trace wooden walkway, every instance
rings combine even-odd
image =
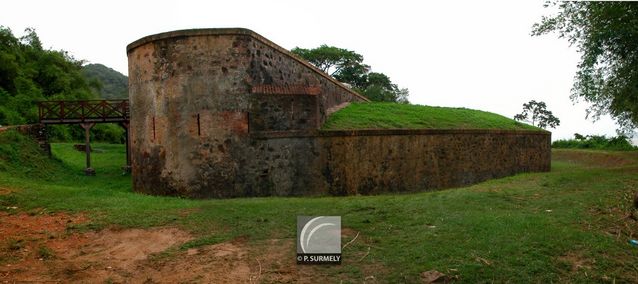
[[[129,104],[128,100],[86,100],[82,101],[44,101],[38,102],[39,114],[39,122],[45,124],[65,124],[88,123],[116,123],[129,121]]]
[[[124,171],[130,172],[131,168],[129,137],[129,104],[128,100],[80,100],[76,101],[42,101],[38,102],[39,120],[42,125],[55,124],[79,124],[85,131],[86,166],[85,171],[85,175],[94,175],[95,171],[91,166],[90,154],[91,150],[90,143],[90,129],[97,123],[119,123],[125,130],[126,152],[126,164],[123,168]]]

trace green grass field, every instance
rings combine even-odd
[[[84,212],[89,218],[91,223],[68,229],[82,231],[97,230],[108,227],[131,227],[174,226],[192,232],[198,238],[183,245],[180,249],[222,242],[241,236],[257,247],[266,238],[295,238],[296,215],[338,215],[342,217],[342,226],[361,233],[359,239],[344,249],[344,265],[312,268],[349,282],[361,283],[367,275],[363,271],[366,266],[383,267],[375,277],[381,283],[420,283],[420,272],[436,270],[456,277],[456,281],[469,283],[486,282],[541,283],[562,282],[638,282],[638,248],[628,244],[628,239],[637,238],[636,212],[631,208],[632,196],[638,189],[638,153],[567,150],[553,151],[552,172],[523,174],[490,181],[467,187],[424,193],[370,196],[297,198],[245,198],[222,200],[194,200],[143,195],[132,192],[130,176],[122,174],[120,168],[125,161],[123,145],[94,144],[93,164],[98,176],[88,177],[83,175],[84,156],[67,143],[52,144],[54,160],[41,160],[36,145],[16,135],[0,133],[0,187],[12,189],[13,193],[0,195],[0,209],[9,212]]]
[[[463,108],[435,107],[429,106],[376,102],[372,103],[354,103],[338,111],[329,117],[322,129],[327,130],[356,129],[365,129],[380,128],[385,129],[400,128],[417,129],[421,128],[436,129],[509,129],[532,130],[540,130],[540,128],[525,124],[500,115],[488,112]]]

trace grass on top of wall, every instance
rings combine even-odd
[[[370,129],[498,129],[521,130],[539,130],[541,129],[494,113],[463,108],[438,107],[419,105],[372,102],[370,103],[353,103],[331,115],[323,126],[323,130]]]

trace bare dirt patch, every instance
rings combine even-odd
[[[69,215],[64,213],[31,215],[23,213],[13,215],[0,212],[0,244],[0,279],[22,282],[35,282],[106,281],[110,279],[126,279],[118,276],[133,273],[138,262],[146,260],[149,256],[191,239],[190,235],[176,228],[136,229],[117,230],[109,229],[98,232],[80,233],[72,233],[66,230],[68,226],[81,224],[89,220],[83,215]]]
[[[62,213],[52,214],[30,214],[24,213],[14,214],[10,214],[6,212],[0,212],[0,218],[2,225],[0,228],[0,242],[4,242],[8,240],[14,240],[45,239],[64,232],[68,225],[84,223],[89,219],[82,215],[71,215]]]
[[[0,195],[8,195],[12,193],[14,191],[8,188],[0,187]]]
[[[38,215],[0,213],[0,241],[0,278],[12,282],[75,282],[98,283],[108,282],[121,283],[125,282],[140,283],[258,283],[262,282],[293,283],[313,283],[326,280],[332,282],[340,280],[373,283],[384,269],[367,258],[363,261],[359,260],[365,254],[353,247],[365,245],[365,237],[361,236],[344,251],[344,264],[356,266],[366,279],[350,279],[346,276],[340,276],[336,270],[324,267],[295,265],[295,239],[270,239],[252,241],[243,236],[227,242],[180,251],[179,246],[193,238],[190,234],[176,228],[124,229],[107,229],[97,232],[79,233],[66,230],[68,226],[88,222],[87,218],[81,215],[56,214]],[[344,234],[346,241],[354,238],[356,232],[345,228]]]
[[[82,215],[71,215],[62,213],[52,214],[36,214],[32,215],[24,213],[15,214],[11,214],[4,212],[0,212],[0,255],[0,279],[5,279],[13,281],[38,282],[52,280],[51,278],[41,276],[42,272],[47,270],[45,262],[54,257],[54,253],[47,244],[57,239],[66,238],[66,228],[70,225],[74,225],[86,222],[87,218]]]
[[[593,260],[584,257],[578,254],[573,252],[570,252],[562,256],[558,257],[558,260],[569,265],[572,272],[576,272],[582,270],[587,270],[591,269],[593,264]]]
[[[115,230],[109,229],[98,232],[93,232],[80,235],[78,240],[61,241],[51,246],[58,257],[57,261],[52,261],[48,273],[58,279],[67,279],[71,281],[86,281],[90,282],[99,281],[125,282],[137,276],[140,267],[147,263],[150,256],[186,242],[192,238],[189,234],[176,228],[155,228],[151,229],[135,229]]]
[[[170,257],[156,259],[149,263],[138,266],[138,272],[131,280],[150,283],[171,282],[233,283],[314,283],[323,282],[332,283],[341,280],[345,282],[358,282],[375,283],[377,278],[386,270],[381,265],[359,262],[361,253],[353,254],[344,251],[344,265],[356,265],[365,277],[361,279],[351,279],[347,276],[339,275],[333,270],[324,267],[297,265],[295,260],[296,252],[294,239],[271,239],[252,241],[245,238],[238,238],[232,241],[181,251]],[[356,232],[344,228],[343,233],[351,240]],[[364,237],[360,236],[358,241],[363,242]]]

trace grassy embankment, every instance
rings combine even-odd
[[[500,115],[488,112],[463,108],[435,107],[429,106],[387,103],[353,103],[331,115],[323,127],[324,130],[357,129],[386,128],[405,128],[412,129],[427,128],[450,129],[498,129],[521,130],[540,130],[540,128],[525,124]]]
[[[630,207],[632,194],[638,187],[638,152],[607,152],[560,150],[553,153],[552,172],[546,173],[520,174],[467,187],[434,192],[375,196],[303,198],[247,198],[224,200],[190,200],[177,198],[148,196],[131,192],[130,176],[121,174],[120,167],[124,161],[123,145],[96,144],[92,160],[98,176],[88,178],[82,174],[84,155],[65,143],[53,144],[53,161],[41,156],[35,143],[13,132],[0,133],[0,185],[5,191],[0,197],[0,210],[38,214],[50,212],[82,212],[90,218],[90,223],[69,230],[96,230],[107,227],[131,227],[176,226],[193,233],[198,239],[182,245],[181,249],[229,240],[238,236],[245,236],[250,244],[260,246],[266,238],[295,238],[295,216],[300,215],[342,215],[342,226],[361,233],[361,237],[344,250],[344,264],[340,266],[314,267],[318,271],[361,283],[366,275],[363,271],[366,266],[383,267],[374,277],[381,282],[419,282],[419,273],[433,269],[457,276],[462,282],[565,282],[638,281],[638,248],[629,245],[626,240],[636,237],[638,226],[630,216],[636,212]]]

